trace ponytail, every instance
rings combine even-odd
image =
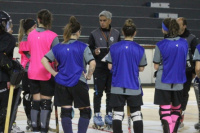
[[[70,39],[71,35],[76,33],[76,32],[80,30],[81,27],[80,24],[74,16],[71,16],[69,20],[69,23],[65,26],[63,35],[64,41],[64,43],[68,42]]]
[[[173,38],[178,36],[179,32],[179,25],[175,19],[173,19],[170,21],[169,28],[169,36]]]
[[[24,27],[23,26],[25,22],[25,19],[21,19],[20,22],[20,24],[18,34],[18,43],[20,43],[21,42],[23,37],[25,33],[24,32]]]

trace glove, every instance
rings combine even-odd
[[[158,77],[157,76],[157,71],[155,71],[154,74],[154,78]]]

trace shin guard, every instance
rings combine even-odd
[[[161,115],[160,113],[160,119],[162,123],[163,129],[163,133],[172,133],[173,129],[172,128],[171,110],[171,105],[160,105],[160,111]]]
[[[40,116],[41,128],[41,132],[45,132],[44,133],[48,132],[49,127],[49,123],[51,114],[51,109],[52,111],[51,104],[52,104],[51,100],[47,99],[49,100],[45,99],[42,99],[41,102],[41,111]]]
[[[180,110],[181,105],[177,105],[179,106],[174,107],[176,106],[172,106],[171,119],[172,117],[172,125],[173,133],[175,133],[179,130],[178,129],[180,122],[181,117]]]
[[[34,99],[32,103],[31,116],[31,122],[33,130],[34,131],[39,131],[38,118],[38,116],[40,112],[40,101],[35,101]]]
[[[31,94],[28,92],[24,92],[23,95],[23,105],[26,115],[29,120],[31,120],[30,116],[31,108]]]

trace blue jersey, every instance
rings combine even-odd
[[[139,75],[139,68],[140,62],[143,56],[144,52],[144,48],[140,46],[140,45],[132,41],[120,41],[120,42],[113,44],[110,48],[110,52],[112,60],[112,86],[115,87],[129,88],[135,90],[139,89],[139,79],[138,81]]]
[[[199,43],[196,47],[199,53],[200,53],[200,45]]]
[[[186,72],[186,64],[188,49],[188,44],[186,40],[182,38],[181,38],[177,40],[171,40],[165,39],[157,43],[157,45],[161,53],[163,62],[163,72],[161,81],[164,83],[173,84],[178,84],[185,83],[186,79],[185,70]]]
[[[83,61],[84,55],[84,51],[87,46],[87,45],[79,41],[76,41],[72,43],[67,45],[63,44],[59,44],[53,47],[52,50],[55,57],[58,62],[58,73],[55,77],[55,81],[60,84],[67,87],[71,87],[77,84],[83,71],[84,71]]]

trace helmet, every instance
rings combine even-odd
[[[4,11],[0,11],[0,26],[1,28],[6,30],[9,29],[12,22],[10,15],[6,12]]]

